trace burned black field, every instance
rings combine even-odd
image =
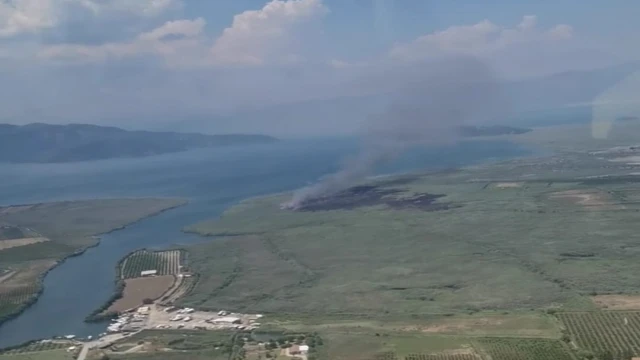
[[[439,199],[447,195],[441,194],[417,193],[410,196],[403,196],[404,190],[384,188],[376,185],[364,185],[352,187],[332,195],[306,200],[295,211],[312,211],[351,210],[357,208],[384,205],[392,209],[398,210],[409,209],[416,209],[424,211],[437,211],[460,207],[451,203],[441,202],[435,202]]]

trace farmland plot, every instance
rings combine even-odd
[[[405,357],[405,360],[479,360],[478,356],[471,354],[412,354]]]
[[[140,277],[142,271],[153,270],[157,270],[157,275],[174,275],[179,273],[180,266],[181,252],[180,250],[163,251],[159,252],[153,252],[145,250],[140,250],[129,255],[123,262],[121,266],[121,278],[126,279]]]
[[[574,360],[573,356],[567,347],[560,340],[501,338],[487,338],[478,341],[480,347],[489,355],[492,360]]]
[[[38,285],[33,283],[32,285],[28,285],[17,287],[0,292],[0,303],[7,304],[21,304],[30,299],[38,290]]]
[[[624,351],[631,351],[636,354],[640,354],[640,312],[634,311],[604,311],[600,312],[570,312],[557,314],[564,325],[575,340],[578,346],[595,352],[610,351],[613,353],[621,353]]]

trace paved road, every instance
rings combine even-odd
[[[92,346],[92,343],[85,343],[80,353],[77,358],[77,360],[85,360],[86,357],[88,353],[89,348]]]

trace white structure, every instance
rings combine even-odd
[[[309,346],[307,345],[300,345],[299,348],[300,353],[304,354],[308,353],[309,350]]]
[[[236,317],[222,317],[213,320],[214,323],[234,324],[238,324],[241,323],[241,319]]]
[[[142,306],[137,309],[137,313],[139,314],[143,314],[145,315],[149,314],[150,310],[151,310],[149,306]]]
[[[141,276],[144,277],[149,276],[153,276],[157,275],[157,270],[144,270],[146,271],[141,271]]]

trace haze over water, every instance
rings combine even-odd
[[[81,256],[71,258],[51,271],[45,279],[43,293],[38,302],[17,318],[0,326],[0,347],[15,345],[30,340],[68,334],[80,336],[97,335],[105,330],[105,324],[88,324],[83,322],[86,316],[110,297],[114,289],[115,263],[130,251],[141,248],[160,248],[165,246],[215,240],[181,232],[182,227],[219,215],[228,207],[246,198],[260,195],[297,189],[337,170],[343,157],[357,151],[357,143],[351,139],[323,139],[310,141],[284,141],[273,144],[198,150],[166,155],[134,159],[122,159],[66,164],[0,164],[0,205],[83,199],[129,197],[182,197],[191,200],[188,205],[139,222],[127,228],[103,236],[100,245],[89,250]],[[463,143],[443,148],[411,151],[390,166],[378,169],[378,173],[403,172],[414,170],[457,167],[494,159],[526,155],[529,151],[507,142],[480,141]]]

